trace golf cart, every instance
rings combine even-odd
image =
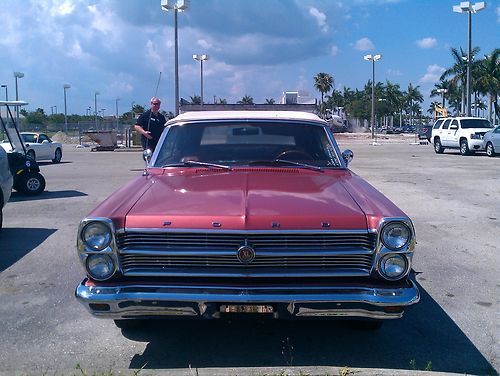
[[[1,145],[7,152],[9,165],[13,178],[13,188],[17,191],[29,195],[38,195],[44,191],[46,183],[44,178],[40,173],[39,164],[26,153],[26,149],[22,140],[15,120],[12,113],[11,108],[18,108],[29,103],[22,101],[0,101],[0,109],[5,108],[5,119],[0,115],[0,119],[1,126],[0,131],[4,132],[6,137]]]

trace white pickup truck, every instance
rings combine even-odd
[[[485,133],[493,128],[492,124],[487,120],[482,118],[468,117],[448,117],[438,119],[434,124],[431,137],[435,152],[441,154],[446,149],[459,149],[461,155],[468,155],[476,151],[484,151],[483,142],[483,138]]]

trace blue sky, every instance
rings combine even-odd
[[[398,83],[404,89],[411,83],[419,86],[426,99],[424,110],[430,102],[429,93],[443,71],[453,64],[450,47],[467,49],[467,15],[452,12],[452,6],[458,4],[458,0],[204,0],[191,0],[189,10],[179,14],[179,64],[180,96],[186,98],[200,93],[200,65],[192,59],[192,54],[209,54],[209,60],[204,63],[204,102],[211,102],[215,96],[234,103],[246,95],[251,95],[256,103],[263,103],[267,97],[279,101],[282,91],[304,90],[320,99],[320,93],[315,90],[313,77],[319,72],[327,72],[334,77],[335,87],[341,91],[344,86],[361,89],[371,77],[371,63],[362,60],[365,54],[381,53],[384,57],[376,63],[376,81]],[[94,93],[98,90],[98,109],[106,108],[105,115],[115,114],[115,99],[119,98],[119,113],[128,111],[133,102],[147,106],[155,89],[160,71],[162,76],[158,92],[164,110],[174,110],[174,46],[173,13],[161,11],[159,0],[0,0],[0,84],[8,85],[9,100],[15,98],[14,70],[26,74],[18,82],[20,99],[30,102],[28,110],[42,107],[48,115],[54,105],[60,113],[64,107],[63,84],[71,84],[67,92],[68,113],[84,114],[89,106],[94,112]],[[500,0],[486,1],[487,8],[472,17],[472,44],[481,48],[480,58],[500,46]],[[2,87],[0,98],[6,97]]]

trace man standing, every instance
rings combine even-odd
[[[159,112],[161,102],[159,98],[153,97],[151,100],[151,109],[150,109],[139,116],[134,126],[135,130],[141,134],[141,143],[144,150],[149,149],[153,152],[163,131],[166,120],[165,116]]]

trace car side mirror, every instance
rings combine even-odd
[[[349,149],[347,149],[342,152],[342,157],[347,167],[352,160],[353,158],[353,152]]]
[[[151,149],[147,149],[143,151],[143,158],[147,165],[150,161],[152,156],[152,152]]]

